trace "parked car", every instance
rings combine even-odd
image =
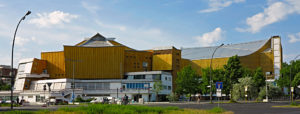
[[[104,97],[96,97],[89,103],[100,103],[104,102]]]
[[[0,100],[0,104],[2,104],[6,102],[4,100]]]

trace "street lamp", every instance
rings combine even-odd
[[[13,60],[14,46],[16,34],[19,26],[22,20],[25,20],[26,16],[27,16],[32,13],[30,12],[32,11],[28,11],[20,20],[18,23],[16,28],[15,31],[12,44],[12,48],[11,59],[11,97],[10,95],[11,101],[11,110],[13,110],[13,86],[14,78],[13,73],[14,75],[13,70]]]
[[[292,75],[291,77],[292,71],[292,65],[291,63],[290,72],[290,89],[292,89],[291,83],[292,81],[291,82],[292,78],[291,80]],[[290,90],[290,100],[292,103],[293,99],[292,96],[293,98],[292,94],[292,90]],[[295,61],[300,55],[298,55],[292,60]]]
[[[75,83],[74,79],[75,71],[75,62],[83,62],[80,60],[66,59],[64,60],[72,62],[72,66],[73,68],[72,73],[72,77],[73,77],[71,86],[72,90],[72,96],[71,96],[73,104],[74,104],[75,93],[74,89],[75,91]]]
[[[225,44],[222,44],[216,48],[215,49],[213,53],[211,58],[210,69],[210,103],[212,103],[212,63],[213,57],[217,49],[224,45]]]

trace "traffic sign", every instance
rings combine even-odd
[[[216,95],[218,96],[216,97],[222,97],[222,94],[221,89],[217,89]]]
[[[216,82],[216,89],[223,89],[223,82]]]

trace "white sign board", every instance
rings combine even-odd
[[[216,95],[218,96],[216,97],[222,97],[222,94],[221,89],[217,89]]]

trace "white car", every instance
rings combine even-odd
[[[104,101],[104,97],[96,97],[89,103],[103,103]]]

